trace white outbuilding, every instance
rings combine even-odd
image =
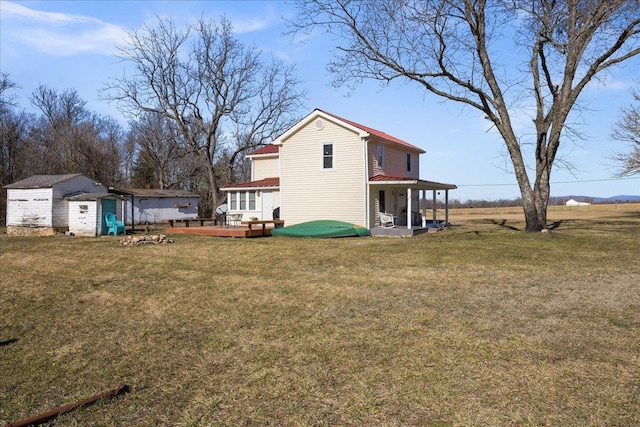
[[[588,206],[592,204],[590,203],[584,202],[580,202],[573,199],[570,199],[565,202],[566,207],[567,206]]]
[[[86,237],[95,237],[108,234],[109,227],[106,223],[105,217],[107,213],[114,213],[118,217],[116,212],[122,210],[124,197],[113,193],[101,192],[103,193],[83,193],[67,197],[69,216],[69,221],[68,230],[72,235]]]
[[[161,223],[166,220],[172,220],[193,219],[198,217],[199,196],[191,192],[184,190],[160,189],[148,189],[130,188],[125,191],[133,196],[127,198],[125,211],[132,214],[127,219],[126,223],[131,225],[131,218],[133,218],[135,224],[154,224]]]
[[[99,210],[96,206],[95,230],[96,234],[106,234],[106,230],[102,233],[102,229],[96,225],[106,212],[113,212],[121,221],[124,215],[122,197],[107,196],[108,190],[106,186],[81,174],[67,174],[63,175],[36,175],[5,186],[7,193],[7,215],[6,219],[7,235],[51,235],[62,232],[70,231],[70,223],[76,228],[80,217],[84,218],[89,213],[74,204],[82,201],[73,198],[83,194],[91,194],[94,196],[85,196],[86,201],[101,202]],[[96,198],[96,195],[105,195],[101,198]],[[90,226],[84,223],[83,229]],[[69,209],[71,200],[74,205]],[[88,204],[82,203],[83,208]]]

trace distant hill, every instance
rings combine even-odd
[[[640,202],[640,196],[636,195],[619,195],[606,198],[586,196],[572,195],[567,196],[555,197],[550,198],[557,203],[563,201],[573,199],[580,202],[601,203],[610,203],[621,202],[625,203],[632,202]]]

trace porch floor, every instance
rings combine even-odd
[[[398,225],[391,228],[377,227],[372,227],[370,231],[372,236],[387,237],[411,237],[427,233],[433,233],[449,229],[442,224],[438,225],[427,225],[427,227],[413,226],[410,230],[406,226]]]

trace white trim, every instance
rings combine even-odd
[[[225,187],[220,189],[220,191],[227,192],[250,191],[262,191],[275,190],[279,190],[280,186],[253,186],[249,187]]]
[[[321,153],[320,161],[320,165],[321,171],[326,172],[336,171],[336,142],[320,142],[320,155]],[[327,145],[331,146],[331,168],[326,168],[324,163],[325,159],[325,155],[324,150]]]
[[[267,158],[274,157],[272,158],[279,157],[279,153],[267,153],[265,154],[261,154],[253,155],[251,154],[246,156],[246,157],[251,159],[258,158]]]
[[[407,229],[412,229],[413,212],[412,211],[412,191],[411,187],[407,187],[406,193],[407,207],[406,212],[407,210]]]
[[[362,138],[364,155],[364,181],[363,185],[364,197],[365,201],[364,206],[364,223],[366,228],[370,229],[371,217],[370,195],[371,189],[369,183],[368,146],[369,143],[368,138]]]
[[[316,119],[321,118],[327,121],[337,124],[350,130],[356,133],[361,137],[368,137],[370,134],[361,129],[327,114],[320,110],[316,109],[288,130],[275,140],[274,139],[273,144],[280,145],[294,134]]]

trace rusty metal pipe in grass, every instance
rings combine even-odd
[[[130,387],[127,385],[121,385],[120,387],[98,394],[77,402],[60,407],[42,414],[27,418],[14,423],[7,422],[3,427],[24,427],[41,424],[53,419],[62,414],[83,406],[89,405],[95,402],[109,397],[113,397],[130,391]]]

